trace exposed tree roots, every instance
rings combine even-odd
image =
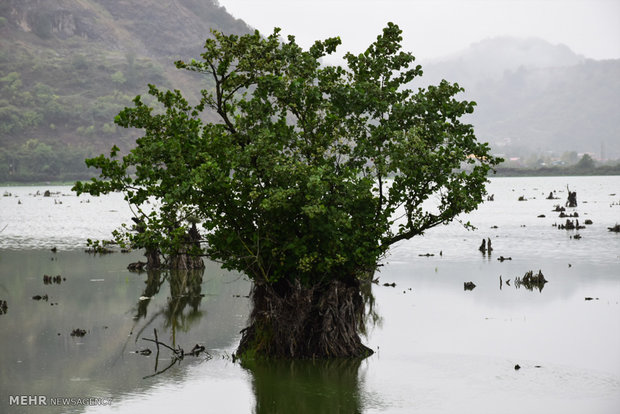
[[[238,357],[297,358],[353,358],[366,357],[374,352],[363,345],[358,332],[358,328],[364,316],[365,307],[358,280],[353,279],[348,281],[334,280],[323,284],[306,287],[297,282],[293,284],[287,281],[282,281],[272,285],[255,284],[251,296],[253,304],[249,327],[242,331],[242,337],[237,353]]]

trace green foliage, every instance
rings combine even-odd
[[[101,169],[100,178],[75,184],[74,191],[96,195],[122,190],[142,222],[139,232],[122,232],[136,247],[158,246],[164,254],[173,252],[182,244],[191,219],[201,222],[207,246],[206,253],[226,268],[240,270],[258,283],[273,283],[283,278],[309,285],[335,279],[357,277],[373,269],[392,244],[414,236],[476,208],[483,199],[487,174],[500,160],[491,156],[487,145],[476,142],[472,126],[461,122],[460,117],[473,111],[474,103],[454,98],[463,89],[447,82],[414,92],[404,86],[422,73],[411,54],[401,51],[401,29],[390,23],[363,54],[346,54],[348,69],[337,66],[321,66],[320,59],[334,52],[341,41],[337,37],[317,42],[306,52],[291,37],[281,42],[277,29],[266,39],[257,32],[239,37],[213,32],[214,38],[207,39],[201,61],[175,62],[178,68],[205,74],[213,81],[214,90],[201,90],[202,100],[192,107],[179,91],[163,91],[150,84],[149,94],[159,103],[157,111],[136,96],[133,107],[123,109],[114,120],[121,127],[142,129],[145,135],[137,140],[137,147],[120,159],[116,147],[106,156],[89,159],[87,165]],[[218,114],[220,122],[204,123],[201,116],[207,108]]]
[[[91,148],[78,148],[62,145],[47,144],[36,139],[30,139],[20,146],[12,149],[0,149],[0,181],[9,182],[48,181],[69,181],[86,175],[86,168],[83,162],[84,157],[93,153]]]

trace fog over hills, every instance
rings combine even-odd
[[[114,116],[136,96],[147,92],[147,82],[167,88],[178,88],[191,98],[208,85],[204,78],[177,70],[172,63],[176,60],[198,57],[211,28],[237,34],[251,32],[251,25],[233,17],[215,0],[58,0],[1,0],[0,5],[0,181],[69,180],[85,174],[83,158],[108,151],[114,143],[125,151],[133,145],[138,132],[119,129],[113,122]],[[515,156],[552,151],[558,155],[568,151],[591,152],[598,158],[620,158],[620,60],[594,61],[575,54],[568,47],[533,38],[525,39],[500,37],[479,41],[460,53],[430,62],[422,62],[424,75],[417,87],[445,79],[458,83],[466,89],[465,98],[478,102],[477,111],[467,120],[475,125],[478,139],[490,142],[495,152]]]
[[[490,142],[496,151],[508,155],[525,155],[532,152],[541,153],[549,151],[559,154],[567,151],[590,152],[597,158],[620,159],[620,60],[595,61],[576,54],[564,45],[553,45],[543,40],[534,38],[522,39],[499,37],[479,42],[458,54],[424,64],[424,83],[435,83],[442,79],[457,82],[466,89],[465,97],[478,103],[475,113],[470,120],[475,126],[479,139]]]

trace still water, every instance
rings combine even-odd
[[[67,187],[0,187],[0,300],[7,300],[6,312],[0,315],[0,412],[166,413],[173,411],[211,413],[412,413],[584,413],[620,413],[620,235],[606,230],[620,220],[620,177],[496,178],[488,187],[495,201],[484,203],[476,212],[460,218],[478,227],[470,232],[457,223],[431,230],[426,235],[397,245],[379,270],[380,283],[373,286],[375,312],[368,325],[365,342],[377,352],[363,361],[303,361],[263,364],[244,368],[230,359],[248,315],[250,282],[243,275],[227,272],[210,262],[204,272],[181,275],[162,273],[129,273],[125,265],[140,258],[140,252],[94,256],[82,252],[86,238],[106,238],[120,222],[129,220],[130,211],[119,195],[97,198],[73,195]],[[566,201],[568,184],[578,195],[579,206],[566,212],[578,212],[581,225],[589,218],[593,223],[580,230],[560,230],[553,225],[565,223],[551,208]],[[189,351],[199,343],[207,352],[187,357],[171,366],[172,352],[162,347],[157,358],[153,331],[163,343]],[[514,278],[541,269],[548,282],[541,291],[515,287]],[[11,406],[11,396],[46,396],[46,408]],[[490,256],[477,251],[482,239],[491,238],[494,250]],[[50,406],[55,398],[74,398],[73,405]],[[43,275],[61,275],[60,283],[44,283]],[[74,329],[85,329],[85,336],[70,336]],[[477,287],[465,292],[463,284],[470,281]],[[558,200],[545,199],[554,189]],[[135,353],[149,348],[151,355]],[[512,260],[497,261],[501,255]],[[48,299],[33,300],[37,294]]]

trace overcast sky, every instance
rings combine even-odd
[[[524,37],[540,37],[554,44],[563,43],[574,51],[587,57],[597,59],[620,58],[620,0],[377,0],[219,0],[220,5],[224,6],[229,12],[265,34],[271,33],[274,26],[282,27],[284,35],[293,34],[301,46],[308,47],[314,40],[339,35],[343,42],[340,51],[360,52],[373,41],[389,20],[403,28],[404,48],[423,60],[437,58],[462,50],[471,44],[486,38],[505,35]]]

